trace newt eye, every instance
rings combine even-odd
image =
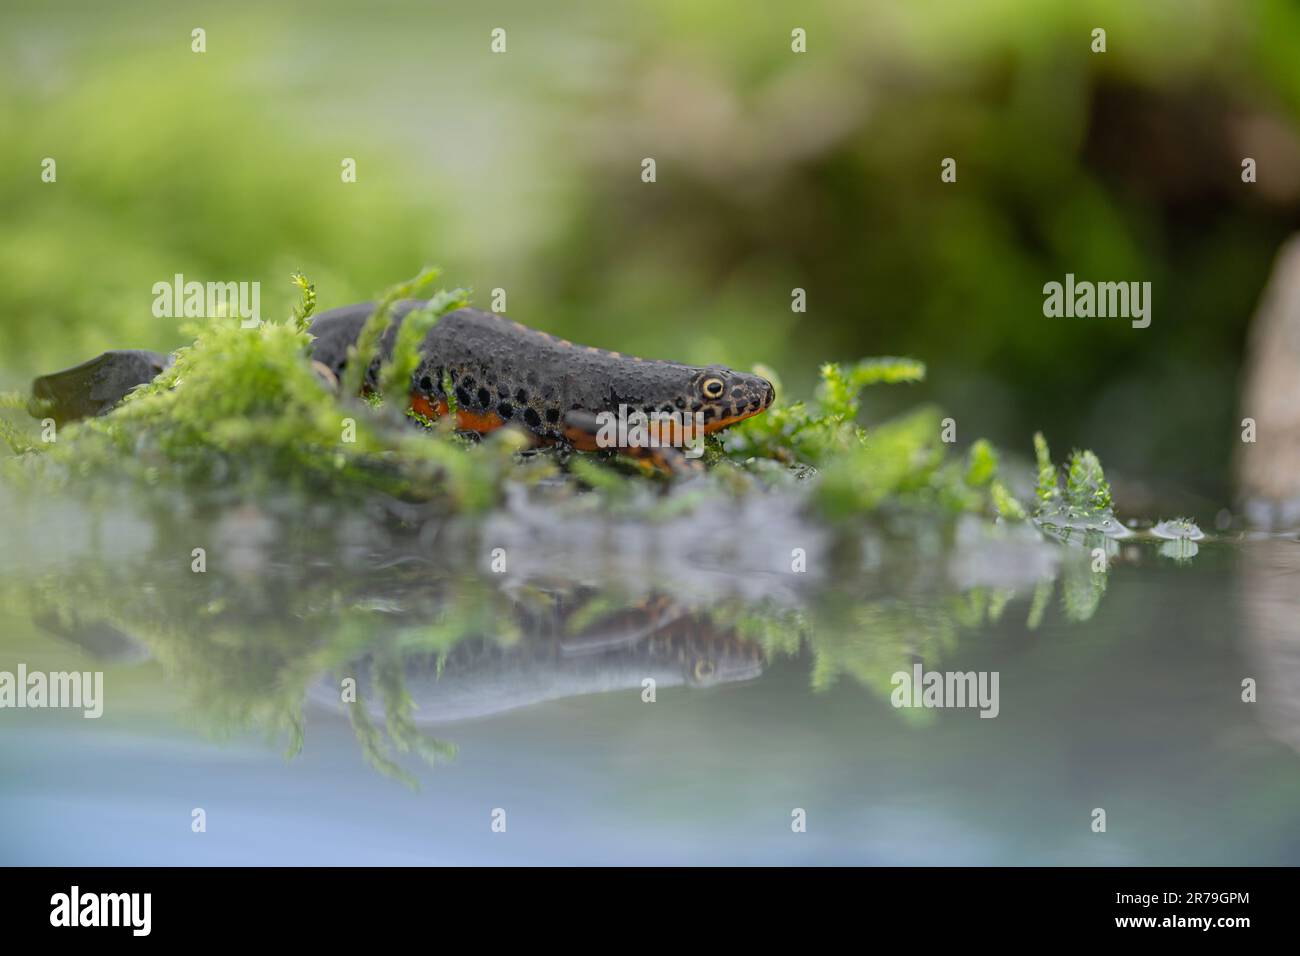
[[[712,661],[705,659],[700,659],[694,664],[693,671],[693,676],[696,681],[706,681],[714,675],[716,669]]]
[[[715,378],[711,378],[704,381],[702,388],[703,393],[707,398],[714,399],[720,398],[724,394],[725,386],[721,379]]]

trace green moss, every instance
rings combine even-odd
[[[998,467],[998,460],[997,455],[990,443],[983,439],[978,439],[971,447],[968,453],[966,473],[964,480],[969,487],[975,488],[986,487],[992,483],[997,473]]]
[[[940,440],[941,414],[937,408],[925,406],[868,430],[860,429],[852,441],[845,441],[838,454],[827,460],[815,496],[822,508],[832,517],[873,510],[889,499],[910,499],[916,504],[927,498],[926,504],[935,504],[932,493],[938,491],[942,480],[937,472],[944,460],[944,447]]]
[[[291,277],[291,281],[300,289],[300,302],[294,306],[291,315],[291,324],[300,331],[306,331],[309,324],[309,319],[315,310],[316,302],[316,288],[300,273],[294,273]]]
[[[438,269],[426,268],[409,281],[391,287],[381,298],[360,331],[357,342],[348,348],[348,360],[342,383],[342,391],[345,396],[354,396],[362,393],[368,371],[373,360],[378,354],[381,342],[392,320],[392,308],[398,301],[419,296],[438,276]]]
[[[197,491],[217,487],[235,494],[260,494],[272,489],[356,497],[377,492],[424,500],[440,499],[456,510],[476,510],[493,503],[509,457],[507,442],[487,442],[471,450],[441,435],[422,434],[401,417],[390,419],[381,402],[341,399],[310,364],[311,337],[302,324],[312,305],[310,286],[302,282],[304,301],[287,323],[265,322],[255,329],[242,328],[236,321],[215,321],[193,328],[194,343],[177,351],[173,365],[151,383],[131,393],[112,414],[65,427],[55,441],[26,456],[28,477],[35,481],[117,477],[144,485],[166,483]],[[391,384],[411,362],[409,342],[403,342],[383,374]],[[445,307],[462,299],[458,292],[435,300]],[[395,290],[400,296],[416,286],[410,282]],[[425,309],[430,322],[440,313]]]
[[[391,358],[381,371],[379,379],[380,390],[387,402],[403,407],[408,404],[411,380],[421,360],[420,347],[426,335],[445,314],[468,304],[469,296],[467,290],[457,289],[450,291],[442,290],[435,294],[425,306],[408,313],[397,334]]]
[[[1027,518],[1027,514],[1023,506],[999,480],[993,480],[989,485],[989,491],[995,510],[999,516],[1014,521],[1022,521]]]
[[[1110,511],[1112,505],[1111,493],[1099,460],[1093,452],[1076,450],[1072,454],[1067,474],[1066,500],[1069,507],[1098,512]]]
[[[1034,516],[1039,525],[1055,536],[1066,539],[1079,535],[1121,536],[1127,532],[1114,515],[1112,495],[1099,459],[1093,452],[1074,450],[1065,469],[1058,469],[1052,462],[1047,444],[1041,433],[1033,436],[1038,473],[1037,504]],[[1064,470],[1064,485],[1060,479]]]
[[[0,415],[0,437],[15,455],[21,455],[37,451],[38,447],[24,431]],[[0,413],[6,410],[28,412],[35,418],[37,414],[32,408],[32,399],[17,393],[2,393],[0,397]]]
[[[867,428],[858,423],[863,389],[873,385],[922,381],[925,365],[909,358],[865,359],[846,369],[832,362],[822,366],[820,383],[813,401],[786,403],[779,382],[768,369],[755,369],[776,384],[777,400],[766,413],[741,423],[723,442],[731,456],[771,460],[803,468],[802,475],[818,474],[811,497],[820,510],[832,519],[870,512],[886,505],[947,513],[974,512],[1021,521],[1026,513],[1000,480],[998,455],[986,440],[975,441],[963,462],[950,454],[950,445],[943,441],[943,415],[937,407],[925,406]]]
[[[1034,449],[1037,467],[1037,496],[1039,508],[1045,508],[1059,501],[1060,493],[1055,467],[1052,462],[1049,448],[1043,435],[1039,432],[1033,436]]]
[[[777,392],[777,400],[768,412],[737,425],[725,445],[737,454],[774,458],[778,460],[818,465],[835,453],[860,446],[864,439],[863,431],[856,421],[860,406],[860,392],[867,386],[880,383],[916,382],[924,379],[925,365],[912,359],[894,358],[864,359],[846,371],[837,362],[822,365],[816,397],[812,403],[796,402],[786,405],[779,381],[768,369],[755,370],[772,380]]]

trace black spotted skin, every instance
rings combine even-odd
[[[772,385],[763,378],[718,366],[696,367],[667,361],[647,360],[571,343],[489,312],[465,308],[447,314],[431,329],[422,345],[422,360],[412,378],[412,394],[426,398],[435,407],[444,400],[443,379],[448,374],[458,410],[497,417],[547,439],[564,439],[569,412],[597,414],[627,405],[628,411],[702,413],[707,431],[762,411],[773,401]],[[312,321],[313,357],[341,376],[349,346],[354,343],[375,305],[366,303],[323,312]],[[381,344],[381,357],[387,358],[402,318],[423,302],[405,299],[393,308],[394,319]],[[368,382],[372,387],[380,362],[378,357],[368,372]]]

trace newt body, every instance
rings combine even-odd
[[[630,412],[701,415],[704,433],[711,433],[767,409],[774,397],[773,388],[765,379],[718,366],[695,367],[672,362],[643,359],[572,343],[491,313],[462,308],[443,317],[427,335],[422,346],[422,359],[412,379],[412,406],[432,419],[446,414],[449,406],[444,381],[454,394],[460,428],[481,433],[515,423],[545,441],[566,441],[587,451],[597,448],[591,419],[603,412],[618,414],[621,405]],[[324,312],[311,324],[314,357],[340,376],[346,364],[348,347],[355,343],[374,306],[365,303]],[[388,358],[402,317],[423,303],[407,299],[393,307],[394,319],[382,340],[381,357]],[[377,358],[366,376],[372,388],[379,366]]]
[[[103,353],[97,357],[72,368],[37,378],[33,384],[33,397],[51,406],[53,418],[59,423],[104,414],[116,406],[131,389],[151,381],[171,364],[170,356],[143,350],[116,350]]]
[[[556,639],[535,633],[507,647],[490,637],[470,637],[444,653],[410,653],[401,660],[402,683],[414,704],[412,719],[420,726],[435,726],[494,716],[543,703],[589,695],[642,689],[649,677],[660,690],[676,687],[702,688],[757,679],[765,671],[762,647],[706,620],[687,616],[653,625],[630,613],[609,623],[605,633]],[[376,661],[365,656],[348,664],[348,672],[356,675],[359,699],[367,701],[375,721],[385,718],[381,695],[376,690]],[[316,683],[307,691],[310,700],[335,712],[352,705],[340,705],[337,679],[331,676]]]
[[[654,426],[653,449],[622,448],[676,471],[683,465],[679,447],[697,422],[706,435],[765,410],[775,398],[768,380],[719,366],[696,367],[667,361],[649,360],[571,343],[492,313],[466,308],[444,315],[426,335],[411,386],[411,408],[432,420],[447,415],[454,402],[459,429],[483,434],[508,425],[520,426],[541,443],[564,442],[586,451],[598,448],[598,417],[604,414],[678,415],[677,422]],[[33,392],[53,405],[53,414],[60,422],[107,412],[133,387],[150,381],[170,360],[153,352],[109,352],[80,366],[36,379]],[[350,353],[375,306],[370,302],[322,312],[311,322],[312,358],[340,381]],[[365,378],[366,388],[376,388],[379,367],[389,357],[402,319],[423,302],[406,299],[393,305],[392,318]]]

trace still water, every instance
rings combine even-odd
[[[71,708],[0,709],[0,864],[400,864],[503,863],[1294,864],[1300,862],[1300,542],[1295,535],[1226,534],[1175,546],[1141,535],[1102,543],[1106,570],[1098,570],[1094,540],[1055,542],[1033,530],[897,519],[834,529],[812,525],[779,496],[660,514],[653,523],[593,511],[562,518],[524,491],[487,521],[450,521],[415,512],[336,513],[272,501],[250,506],[95,507],[7,500],[0,565],[0,672],[103,672],[102,717]],[[996,675],[997,707],[895,708],[895,675],[931,671]]]

